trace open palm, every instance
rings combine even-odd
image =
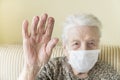
[[[37,16],[34,17],[32,21],[30,32],[28,32],[28,22],[26,19],[23,23],[22,28],[23,42],[23,46],[24,54],[25,64],[28,66],[40,66],[48,62],[49,59],[51,55],[52,51],[52,50],[55,46],[57,44],[58,40],[57,38],[51,39],[52,32],[53,30],[54,22],[54,18],[51,17],[47,18],[48,17],[47,14],[43,14],[40,18]]]

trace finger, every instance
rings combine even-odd
[[[22,26],[22,35],[24,39],[25,39],[29,38],[28,31],[28,21],[26,20],[24,20]]]
[[[59,40],[58,38],[54,38],[50,40],[46,47],[46,51],[49,57],[50,57],[53,49],[55,47]]]
[[[35,16],[32,21],[31,28],[31,36],[36,36],[37,34],[37,26],[39,21],[39,17],[37,16]]]
[[[38,31],[40,35],[40,36],[44,33],[44,29],[48,15],[46,13],[42,15],[40,19],[40,21],[38,27]]]
[[[51,38],[52,33],[54,24],[54,18],[50,17],[49,16],[48,22],[46,27],[45,36],[48,40],[48,42]]]
[[[38,36],[36,40],[36,42],[40,42],[44,33],[45,33],[45,28],[44,30],[46,22],[48,15],[46,13],[42,15],[40,19],[40,21],[38,25]]]

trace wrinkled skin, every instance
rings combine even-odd
[[[26,20],[25,19],[22,25],[22,30],[23,42],[24,58],[25,62],[25,66],[30,67],[40,66],[48,62],[49,58],[50,58],[52,51],[53,47],[54,48],[58,41],[58,39],[56,38],[51,39],[52,32],[53,30],[54,22],[55,22],[53,17],[48,17],[48,15],[47,14],[44,14],[40,17],[36,16],[33,18],[30,30],[30,32],[27,31],[29,31],[28,28],[28,21]]]

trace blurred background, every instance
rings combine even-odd
[[[55,20],[55,25],[53,33],[53,37],[58,37],[61,41],[62,25],[66,17],[71,14],[80,13],[91,13],[98,17],[101,21],[103,25],[101,43],[118,44],[120,44],[120,0],[0,0],[0,44],[21,44],[22,42],[21,26],[22,22],[24,19],[28,19],[29,22],[31,22],[32,17],[37,15],[39,16],[43,13],[48,13],[50,17],[51,16],[54,17],[56,21]]]

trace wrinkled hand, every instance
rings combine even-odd
[[[22,28],[23,44],[24,55],[25,61],[25,65],[30,66],[28,67],[33,66],[39,66],[43,64],[47,63],[51,55],[52,51],[52,50],[55,46],[57,44],[58,40],[57,38],[51,39],[52,32],[53,30],[54,22],[54,18],[50,17],[48,18],[47,14],[43,14],[40,18],[37,16],[33,18],[31,26],[30,32],[28,32],[28,22],[26,19],[23,23]]]

